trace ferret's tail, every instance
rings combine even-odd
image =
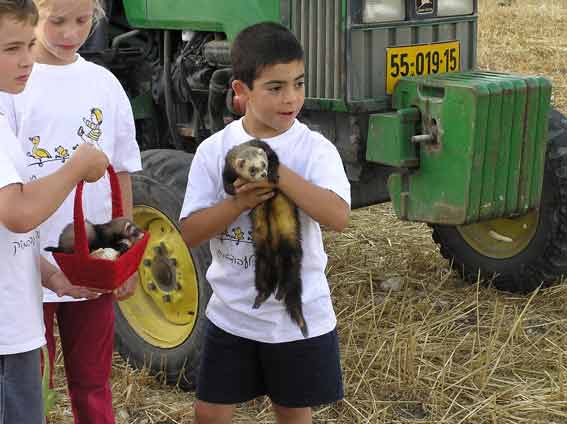
[[[301,298],[296,302],[286,303],[286,306],[288,313],[293,321],[297,324],[301,331],[304,338],[308,338],[308,327],[303,314],[302,309]],[[286,298],[287,302],[290,299],[289,294]]]

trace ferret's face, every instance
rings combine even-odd
[[[144,234],[136,225],[126,218],[117,218],[108,223],[99,225],[99,227],[104,243],[108,245],[102,247],[111,247],[122,253],[124,252],[134,245],[136,241],[143,238]]]
[[[133,242],[143,238],[143,232],[133,223],[129,220],[125,218],[118,218],[113,220],[106,224],[101,224],[100,227],[104,237],[109,238],[125,238]]]
[[[241,157],[236,159],[235,168],[240,177],[248,181],[255,182],[267,178],[267,171],[268,161],[265,152],[261,149],[256,149],[243,157]]]

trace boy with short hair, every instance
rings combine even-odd
[[[295,119],[304,104],[304,62],[303,49],[293,34],[280,24],[266,22],[254,25],[240,32],[232,45],[233,89],[246,107],[245,115],[202,143],[193,159],[181,216],[183,237],[190,247],[210,239],[212,263],[206,275],[214,292],[207,307],[208,324],[197,385],[197,400],[195,404],[195,423],[230,423],[236,405],[262,395],[270,396],[278,423],[311,423],[311,407],[341,400],[343,393],[335,315],[325,274],[326,260],[319,223],[335,231],[341,231],[347,226],[350,209],[350,187],[337,150],[332,143]],[[302,302],[304,315],[309,327],[309,338],[304,339],[299,328],[287,315],[284,303],[275,299],[273,295],[257,309],[252,308],[255,297],[253,254],[249,210],[273,196],[273,190],[280,190],[299,207],[302,249],[304,253],[301,271],[303,285]],[[249,183],[236,181],[236,196],[229,196],[223,191],[222,171],[226,154],[233,146],[257,137],[268,143],[280,159],[277,186],[267,182]]]
[[[0,423],[40,424],[44,421],[41,395],[40,348],[45,343],[42,313],[42,282],[60,295],[69,294],[80,297],[90,290],[71,286],[67,280],[53,277],[53,266],[40,258],[39,245],[39,232],[34,229],[52,214],[81,180],[96,181],[104,175],[108,162],[106,155],[90,145],[80,146],[64,167],[51,176],[24,183],[29,177],[23,152],[4,115],[0,114],[0,219],[0,243],[2,247],[0,265]],[[15,94],[22,91],[31,72],[33,64],[31,49],[35,41],[34,28],[38,18],[37,11],[32,0],[0,0],[0,92]]]

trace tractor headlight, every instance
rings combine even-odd
[[[441,16],[470,15],[474,12],[474,0],[438,0],[438,8],[437,15]]]
[[[363,23],[368,23],[403,20],[405,19],[405,4],[404,0],[365,0],[363,12]]]

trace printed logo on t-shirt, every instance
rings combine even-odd
[[[217,248],[215,252],[218,258],[222,258],[225,262],[247,269],[252,266],[255,262],[255,255],[244,255],[236,256],[229,252],[224,251]]]
[[[43,148],[39,147],[41,141],[40,136],[34,136],[29,138],[29,140],[33,146],[30,152],[27,152],[27,156],[39,161],[31,164],[30,165],[34,165],[43,166],[44,162],[48,162],[54,159],[53,158],[52,154],[47,150]]]
[[[253,244],[252,232],[251,230],[245,231],[239,226],[228,228],[216,238],[227,248],[225,249],[217,249],[216,253],[219,258],[230,264],[245,268],[246,269],[255,263],[255,255],[244,252],[244,254],[238,254],[235,248],[241,245],[249,245]],[[223,244],[228,241],[228,246]]]
[[[43,167],[44,164],[50,162],[59,162],[63,163],[70,158],[71,152],[77,149],[80,144],[76,144],[70,147],[66,147],[59,145],[50,152],[48,149],[39,146],[42,142],[40,134],[28,138],[32,145],[31,150],[27,152],[27,156],[32,158],[33,162],[29,163],[28,166],[36,166]],[[100,143],[102,135],[102,129],[103,113],[101,109],[96,107],[91,109],[90,114],[90,119],[82,118],[85,126],[81,125],[77,131],[77,134],[82,141],[87,143],[94,144],[100,148]]]
[[[11,251],[12,249],[12,256],[15,256],[27,249],[34,247],[39,244],[40,238],[40,231],[36,230],[26,238],[12,242]]]
[[[103,120],[103,113],[101,109],[97,108],[92,108],[90,112],[90,119],[84,118],[83,116],[83,121],[87,129],[86,131],[82,125],[79,129],[77,133],[81,138],[84,142],[94,144],[100,147],[99,142],[102,135],[102,131],[101,127]]]
[[[220,241],[232,241],[237,247],[241,243],[253,243],[252,235],[252,231],[248,231],[248,235],[244,232],[240,226],[232,228],[230,232],[228,228],[218,237]]]

